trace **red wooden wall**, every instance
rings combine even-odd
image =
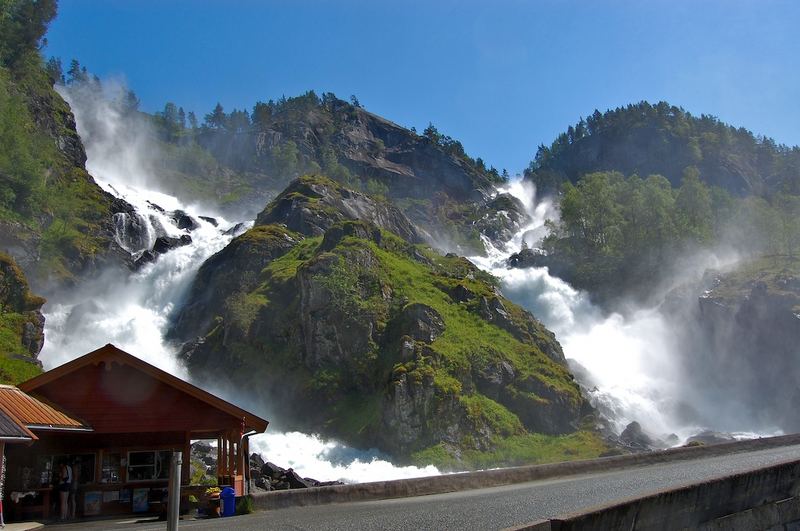
[[[167,431],[171,432],[214,431],[239,428],[241,420],[160,381],[130,366],[117,363],[102,363],[85,366],[66,376],[37,388],[33,393],[58,405],[73,415],[89,424],[96,433],[130,433]]]

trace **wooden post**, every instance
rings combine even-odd
[[[228,446],[229,450],[228,455],[228,475],[233,476],[236,474],[235,468],[235,449],[233,445],[234,444],[232,434],[229,430],[228,435]],[[233,477],[229,481],[233,484]]]
[[[183,466],[182,471],[181,483],[184,485],[189,485],[191,478],[191,432],[184,432],[184,445],[183,454],[185,461],[185,466]]]

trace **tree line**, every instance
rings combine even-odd
[[[642,178],[635,174],[627,177],[618,172],[595,172],[584,175],[576,184],[565,183],[560,200],[560,220],[548,222],[550,233],[542,244],[551,259],[576,286],[607,296],[624,289],[644,292],[654,283],[667,276],[677,257],[698,250],[726,246],[746,255],[764,255],[797,257],[800,246],[800,196],[778,192],[768,199],[756,196],[736,197],[720,187],[706,185],[696,167],[686,167],[679,187],[674,187],[664,176],[654,175]]]

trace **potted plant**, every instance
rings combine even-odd
[[[220,516],[220,494],[221,490],[218,486],[214,486],[206,489],[205,494],[208,499],[208,507],[207,514],[210,516]]]

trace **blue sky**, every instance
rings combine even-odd
[[[333,92],[344,99],[355,93],[366,108],[405,126],[420,130],[432,121],[442,132],[462,141],[468,153],[515,174],[527,166],[540,142],[549,144],[559,132],[591,112],[642,100],[665,100],[697,114],[705,113],[790,145],[800,144],[800,3],[789,0],[702,0],[640,1],[498,0],[481,2],[466,0],[285,0],[281,1],[209,0],[61,0],[57,19],[51,25],[45,54],[62,57],[66,66],[74,56],[100,77],[123,77],[140,98],[143,110],[156,111],[168,100],[204,116],[219,100],[227,111],[311,90]]]

